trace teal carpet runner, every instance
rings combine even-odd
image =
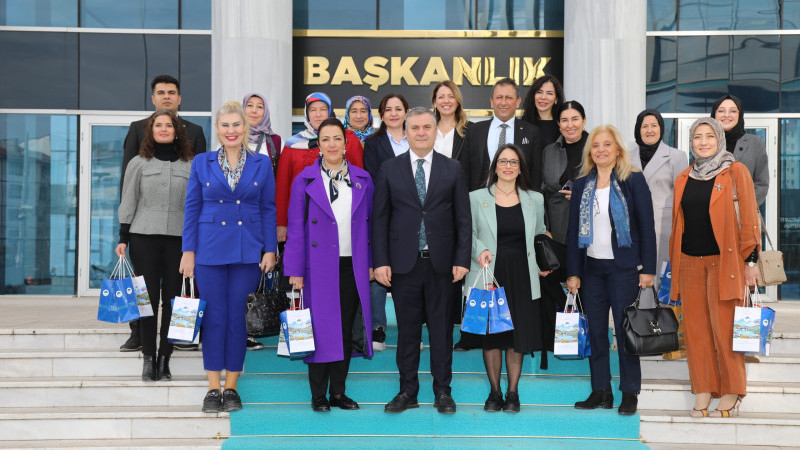
[[[434,410],[428,348],[421,353],[419,407],[396,415],[383,412],[384,405],[399,391],[399,377],[395,363],[396,332],[391,301],[387,301],[387,315],[390,323],[387,332],[387,349],[371,359],[353,358],[347,382],[347,394],[362,406],[359,411],[344,411],[334,407],[330,413],[314,413],[311,408],[306,365],[299,361],[276,356],[277,337],[261,339],[266,349],[247,353],[244,374],[240,377],[238,387],[245,409],[230,414],[232,436],[223,444],[223,450],[278,448],[307,449],[345,448],[349,449],[404,448],[466,449],[477,448],[583,448],[609,449],[648,448],[639,441],[639,416],[621,416],[615,411],[622,394],[616,389],[618,369],[616,352],[612,352],[611,369],[614,376],[615,409],[583,411],[572,408],[575,401],[582,400],[591,392],[587,360],[563,361],[549,356],[549,370],[539,370],[539,354],[534,359],[526,355],[519,391],[522,408],[518,414],[484,412],[483,404],[490,390],[480,350],[453,353],[452,395],[457,404],[457,414],[441,415]],[[422,342],[428,342],[425,330]],[[457,341],[459,334],[457,329],[454,334]]]

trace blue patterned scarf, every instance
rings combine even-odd
[[[628,206],[616,177],[616,173],[612,171],[610,178],[610,191],[609,200],[611,215],[616,232],[618,248],[630,248],[632,244],[630,233],[630,220]],[[593,243],[593,234],[592,227],[594,215],[593,209],[597,178],[597,170],[595,169],[589,175],[581,196],[579,216],[578,244],[579,248],[587,248]]]

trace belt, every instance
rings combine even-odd
[[[422,250],[418,252],[418,257],[421,259],[430,259],[430,254],[429,250]]]

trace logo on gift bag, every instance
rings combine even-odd
[[[469,303],[470,306],[474,307],[476,305],[476,301],[473,299],[471,299]]]
[[[198,315],[201,319],[203,317],[204,313],[204,312],[202,309],[201,311],[199,311]]]
[[[765,326],[765,327],[769,326],[769,319],[764,319],[762,322],[763,326]]]
[[[486,308],[487,306],[487,305],[486,301],[482,301],[480,305],[482,309]]]
[[[286,324],[285,322],[281,324],[281,328],[283,329],[287,329],[287,322]]]
[[[503,304],[504,306],[505,300],[503,298],[499,298],[498,301],[498,305],[502,306]]]
[[[296,319],[296,324],[298,324],[298,325],[302,323],[304,321],[300,318]]]
[[[104,296],[108,296],[109,295],[109,291],[106,289],[102,291],[102,295]]]
[[[132,293],[132,289],[130,287],[126,289],[126,292],[127,294],[131,294]]]
[[[671,271],[669,272],[667,272],[665,276],[669,279],[671,279]]]
[[[122,297],[123,293],[120,291],[116,291],[116,297]]]

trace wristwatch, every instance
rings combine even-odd
[[[752,268],[757,266],[757,263],[752,261],[748,261],[750,262],[747,262],[747,265]]]

